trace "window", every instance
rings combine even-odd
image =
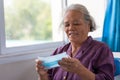
[[[58,0],[20,0],[21,1],[13,0],[0,0],[0,38],[1,54],[11,54],[25,53],[37,51],[49,49],[57,47],[59,45],[64,43],[64,38],[63,33],[59,26],[61,21],[62,7],[62,1]]]
[[[97,27],[97,28],[94,32],[90,32],[89,35],[90,35],[94,38],[101,38],[102,37],[103,25],[104,18],[106,6],[106,0],[98,0],[100,1],[96,0],[68,0],[68,5],[76,3],[78,3],[82,4],[87,7],[88,10],[93,17],[96,23]]]
[[[82,4],[86,6],[90,12],[90,13],[94,18],[98,27],[96,31],[90,33],[89,35],[92,35],[94,39],[102,36],[102,32],[104,16],[106,5],[106,1],[104,0],[97,1],[95,0],[19,0],[21,1],[13,0],[0,0],[0,54],[14,54],[35,53],[33,52],[38,53],[41,51],[51,50],[54,49],[65,42],[66,41],[65,38],[63,31],[62,30],[61,31],[59,26],[62,19],[62,12],[66,6],[67,6],[74,3],[78,3]]]

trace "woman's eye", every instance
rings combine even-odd
[[[64,27],[69,27],[69,24],[64,24]]]
[[[75,21],[74,20],[73,25],[77,25],[75,26],[80,25],[80,22],[76,21]]]
[[[72,23],[64,23],[64,27],[69,27],[70,25],[75,26],[79,26],[81,24],[78,22],[74,22]]]
[[[73,25],[77,25],[76,26],[81,24],[79,23],[73,23]]]

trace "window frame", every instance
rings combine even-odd
[[[16,55],[23,54],[38,53],[42,52],[43,51],[48,50],[46,51],[52,50],[56,48],[61,45],[65,44],[65,40],[64,31],[63,34],[63,41],[52,42],[50,43],[37,44],[24,46],[21,46],[17,47],[19,46],[15,47],[6,47],[5,31],[5,24],[4,20],[5,22],[4,17],[4,1],[2,0],[0,0],[0,25],[1,23],[0,28],[0,56],[3,55],[14,55],[18,54]],[[61,3],[62,8],[64,8],[64,7],[66,3],[65,4],[64,0],[62,0]]]

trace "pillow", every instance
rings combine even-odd
[[[116,68],[114,76],[116,76],[120,74],[120,58],[114,58],[115,68]]]

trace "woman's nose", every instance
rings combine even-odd
[[[69,29],[73,29],[73,24],[70,24]]]

